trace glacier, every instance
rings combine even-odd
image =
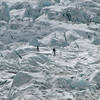
[[[98,0],[2,0],[0,3],[0,100],[100,100],[100,39],[100,1]],[[53,48],[57,49],[56,50],[56,56],[53,56]],[[37,46],[39,46],[40,51],[37,51]]]

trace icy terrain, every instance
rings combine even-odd
[[[0,0],[0,100],[100,100],[100,32],[100,0],[4,0]],[[56,56],[53,56],[52,48],[56,48]],[[39,53],[36,49],[37,45],[41,47]]]

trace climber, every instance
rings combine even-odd
[[[39,51],[39,46],[37,46],[37,51]]]
[[[53,48],[53,56],[56,56],[56,50],[57,49]]]
[[[88,33],[88,39],[90,39],[90,35]]]

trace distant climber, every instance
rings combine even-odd
[[[90,39],[90,35],[88,33],[88,39]]]
[[[37,46],[37,51],[39,51],[39,46]]]
[[[70,13],[65,14],[67,15],[69,21],[71,21],[72,20],[71,15]]]
[[[56,56],[56,50],[57,49],[53,48],[53,56]]]

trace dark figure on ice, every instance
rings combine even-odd
[[[56,56],[56,50],[57,49],[53,48],[53,56]]]
[[[90,39],[90,35],[88,35],[88,39]]]
[[[37,51],[39,51],[39,46],[37,46]]]
[[[73,20],[72,19],[71,14],[69,13],[65,14],[67,15],[69,21]]]

